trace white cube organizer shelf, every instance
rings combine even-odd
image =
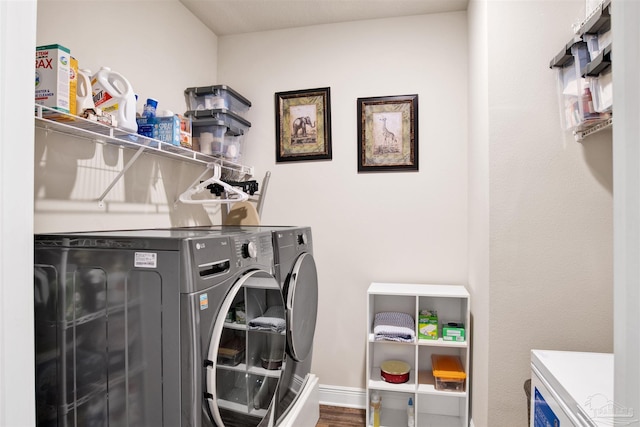
[[[469,427],[469,395],[470,321],[470,295],[464,286],[458,285],[407,284],[395,283],[372,283],[367,292],[367,341],[366,360],[367,402],[370,402],[371,394],[375,390],[381,397],[380,427],[402,427],[408,424],[407,408],[410,397],[413,401],[416,427]],[[382,312],[397,312],[409,314],[415,321],[416,341],[409,343],[384,340],[375,341],[374,324],[375,315]],[[431,354],[438,354],[458,356],[467,375],[465,380],[464,391],[446,391],[436,390],[432,369]],[[386,382],[381,377],[380,367],[382,362],[390,359],[404,361],[410,365],[409,380],[405,383],[397,384]],[[419,313],[423,310],[436,310],[438,317],[439,334],[437,340],[418,339],[418,323]],[[465,324],[465,341],[446,341],[442,339],[442,322],[457,322]],[[367,421],[372,420],[369,405],[367,405]]]

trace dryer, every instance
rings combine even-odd
[[[287,341],[285,357],[287,368],[282,374],[275,411],[276,420],[282,420],[292,408],[303,391],[308,380],[311,370],[313,343],[317,318],[318,300],[318,281],[316,265],[313,256],[312,232],[310,227],[272,227],[275,275],[281,287],[285,303],[288,328],[286,337]]]
[[[286,361],[285,305],[279,283],[274,276],[271,231],[163,229],[52,234],[35,236],[36,401],[38,426],[198,426],[273,426],[277,392]]]

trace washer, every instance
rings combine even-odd
[[[318,297],[318,284],[317,271],[313,255],[313,243],[311,227],[279,226],[199,226],[185,229],[205,231],[215,233],[259,233],[268,232],[272,234],[274,270],[285,302],[287,327],[286,334],[286,351],[280,381],[277,392],[277,401],[275,407],[275,422],[278,426],[287,416],[303,393],[311,371],[313,342],[317,317]]]
[[[165,229],[53,234],[35,236],[36,395],[37,425],[67,425],[200,427],[273,426],[275,398],[285,364],[286,330],[285,305],[279,282],[275,279],[271,232],[256,230],[212,230]]]

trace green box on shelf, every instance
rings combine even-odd
[[[443,324],[442,329],[442,334],[443,340],[448,341],[454,341],[461,342],[465,341],[465,333],[464,324],[457,322],[448,322]]]
[[[437,312],[433,310],[421,310],[418,317],[418,339],[437,340],[438,338],[438,319]]]

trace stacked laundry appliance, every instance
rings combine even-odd
[[[104,426],[272,426],[285,422],[308,378],[316,308],[301,319],[295,305],[316,295],[314,307],[317,302],[317,282],[315,264],[305,255],[299,263],[291,257],[310,253],[310,229],[303,233],[291,231],[299,243],[274,248],[275,230],[263,227],[213,227],[206,229],[158,229],[49,234],[35,236],[36,401],[38,426],[60,425],[73,426],[99,425]],[[298,341],[296,323],[300,323],[306,339]],[[282,228],[284,242],[289,232]]]

